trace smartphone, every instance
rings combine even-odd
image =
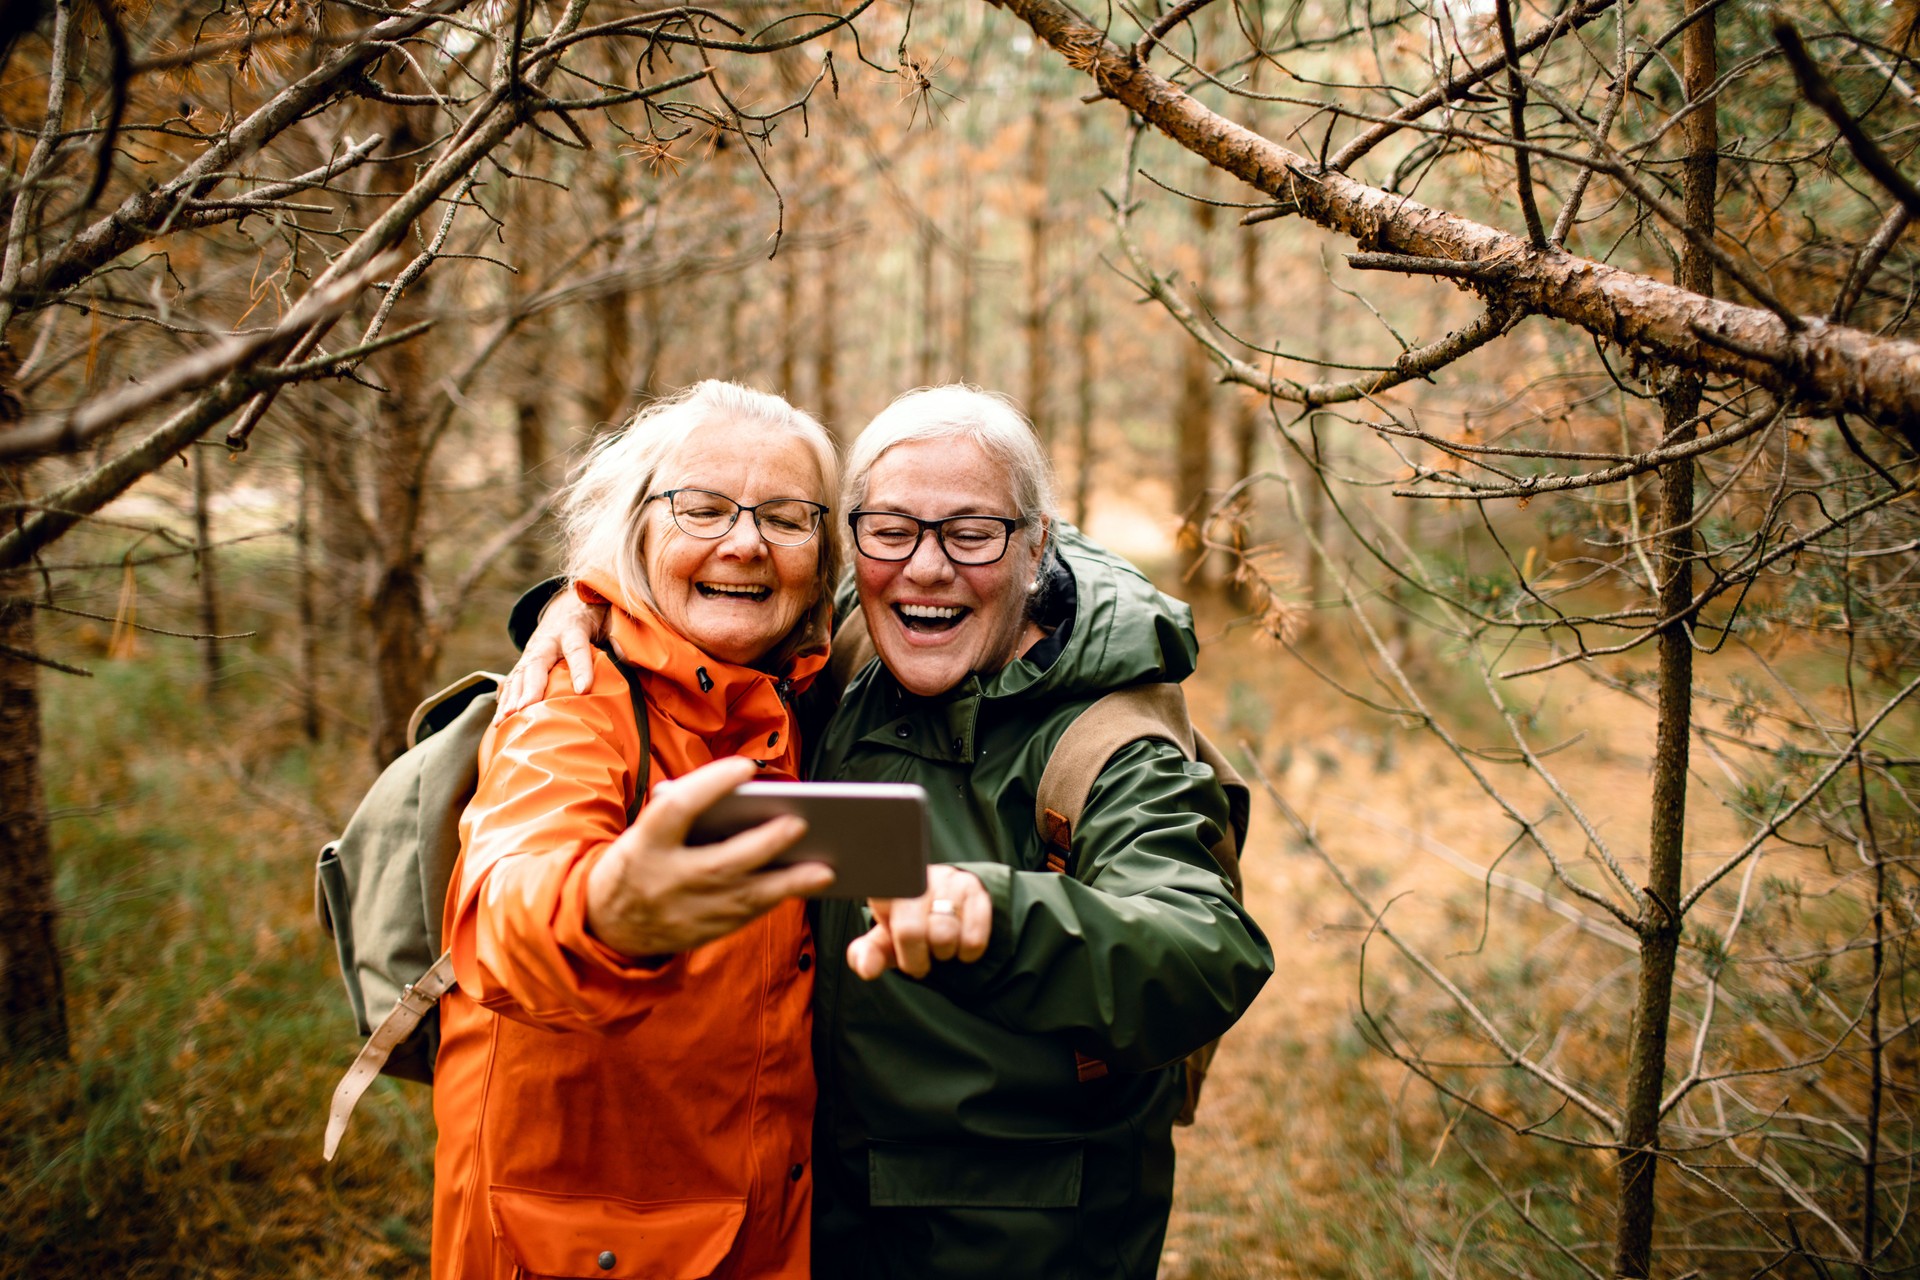
[[[797,844],[774,860],[773,866],[806,861],[822,861],[834,868],[836,880],[821,896],[835,898],[916,897],[925,891],[930,841],[926,791],[917,784],[830,782],[748,782],[721,798],[695,819],[686,838],[689,845],[716,843],[780,815],[793,814],[807,821],[808,831]]]

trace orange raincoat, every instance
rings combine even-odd
[[[545,699],[496,725],[482,744],[478,792],[462,819],[462,850],[444,920],[459,986],[441,1001],[442,1042],[435,1076],[436,1151],[432,1273],[436,1280],[501,1280],[524,1276],[661,1278],[807,1276],[811,1195],[810,1129],[815,1093],[809,1050],[813,947],[802,904],[791,900],[734,934],[655,965],[634,962],[603,945],[587,931],[585,892],[590,867],[623,830],[642,765],[627,683],[600,653],[590,693],[577,696],[560,668]],[[768,777],[794,778],[798,763],[791,685],[708,657],[641,606],[623,608],[604,582],[580,594],[614,599],[609,636],[625,659],[641,670],[651,734],[645,788],[730,753],[760,760]],[[808,653],[788,675],[803,687],[825,660]]]

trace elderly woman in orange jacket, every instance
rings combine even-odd
[[[568,572],[582,598],[612,605],[609,640],[642,685],[650,734],[645,758],[625,677],[599,654],[590,692],[576,694],[559,671],[546,699],[497,723],[482,747],[479,791],[462,820],[462,852],[444,918],[459,985],[444,1001],[434,1103],[438,1125],[433,1242],[435,1280],[536,1276],[803,1277],[807,1274],[813,1079],[808,1052],[813,948],[800,896],[827,887],[832,873],[816,863],[768,867],[800,834],[797,819],[772,822],[718,845],[686,848],[687,823],[717,797],[754,775],[793,778],[799,760],[792,698],[823,664],[837,551],[822,522],[839,477],[832,443],[818,423],[777,397],[708,381],[646,412],[597,448],[562,500]]]

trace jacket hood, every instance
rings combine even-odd
[[[1022,656],[979,684],[986,697],[1078,698],[1138,683],[1179,683],[1195,670],[1198,648],[1189,606],[1162,593],[1130,563],[1088,540],[1076,527],[1057,519],[1051,528],[1056,550],[1073,576],[1075,603],[1071,634],[1059,656],[1044,669]]]
[[[667,626],[644,601],[626,601],[610,574],[586,574],[575,583],[576,592],[590,603],[610,603],[609,638],[624,659],[638,668],[650,710],[706,744],[712,759],[728,754],[743,754],[793,775],[799,762],[792,752],[791,700],[825,666],[826,654],[818,649],[797,655],[779,676],[719,660]],[[705,760],[661,760],[671,777]],[[665,753],[664,741],[656,746],[656,757]]]

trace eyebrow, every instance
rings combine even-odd
[[[912,515],[925,520],[940,520],[966,516],[988,516],[1000,519],[1018,519],[1019,513],[980,509],[977,505],[966,505],[948,510],[939,515],[921,515],[902,506],[879,504],[869,501],[859,504],[859,509],[866,511],[891,512],[906,515]]]

